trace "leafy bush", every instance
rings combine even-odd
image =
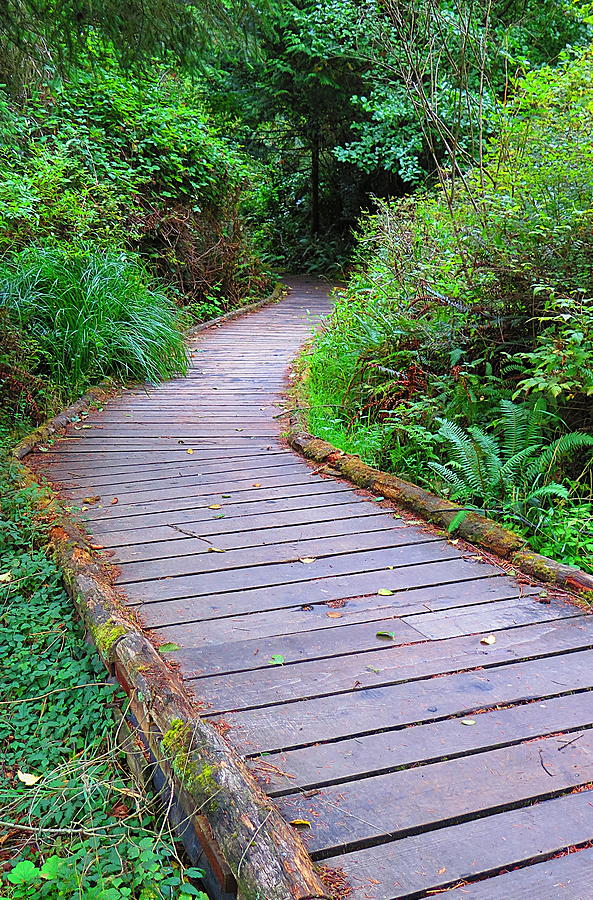
[[[344,449],[360,453],[371,462],[428,485],[436,486],[435,468],[459,498],[499,509],[502,517],[514,510],[530,520],[524,529],[533,545],[587,567],[587,559],[578,555],[587,542],[570,541],[558,525],[563,513],[580,521],[592,499],[582,477],[591,464],[590,439],[562,433],[593,428],[593,212],[593,50],[566,61],[558,71],[547,69],[529,74],[518,87],[516,100],[498,115],[499,138],[492,143],[481,169],[450,175],[441,190],[389,203],[383,202],[359,224],[357,265],[346,291],[341,292],[329,327],[317,336],[307,357],[311,428]],[[538,453],[551,441],[568,452],[555,462],[553,480],[537,469],[535,448],[516,470],[496,440],[501,400],[507,409],[539,410],[538,397],[546,399],[549,428],[533,441]],[[530,496],[539,505],[539,513],[530,519]],[[452,443],[456,448],[455,467],[450,467]]]
[[[91,51],[89,67],[69,70],[68,77],[51,81],[18,107],[0,95],[0,254],[18,251],[33,244],[47,246],[84,242],[111,249],[115,247],[139,252],[155,273],[176,288],[182,303],[200,302],[214,290],[224,295],[227,306],[237,305],[246,296],[261,293],[269,284],[245,233],[239,207],[253,168],[245,156],[217,131],[191,80],[162,66],[150,66],[142,73],[124,72],[102,54],[100,62]]]
[[[145,273],[135,260],[113,251],[100,252],[86,249],[58,250],[31,248],[23,251],[0,269],[0,306],[12,323],[36,342],[39,356],[38,369],[49,373],[53,381],[70,394],[79,392],[90,383],[108,376],[124,381],[128,379],[157,381],[185,370],[187,363],[177,309],[165,295],[147,280]]]

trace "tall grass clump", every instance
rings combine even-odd
[[[0,268],[0,308],[15,327],[34,341],[38,349],[38,366],[42,374],[47,374],[65,395],[72,395],[103,378],[112,377],[119,381],[134,380],[156,382],[187,370],[187,360],[180,324],[180,314],[174,303],[151,282],[139,262],[118,251],[99,251],[88,248],[54,249],[31,247],[22,251]]]

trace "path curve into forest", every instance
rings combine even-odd
[[[423,897],[456,885],[447,896],[487,900],[527,897],[591,900],[593,888],[593,794],[593,706],[593,619],[572,605],[515,580],[466,545],[448,540],[406,514],[394,517],[394,508],[314,468],[283,445],[278,422],[287,366],[330,304],[326,286],[299,278],[286,300],[204,332],[193,341],[190,375],[155,387],[128,390],[88,417],[86,430],[74,430],[35,462],[71,502],[99,496],[81,515],[94,540],[112,552],[128,602],[161,637],[182,647],[175,655],[188,688],[207,704],[207,718],[229,725],[227,736],[287,818],[309,821],[302,834],[314,859],[343,870],[352,885],[351,900],[388,900]]]

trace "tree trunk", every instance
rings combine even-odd
[[[311,233],[314,238],[319,233],[320,227],[319,188],[319,170],[320,142],[319,131],[316,129],[313,136],[311,151]]]

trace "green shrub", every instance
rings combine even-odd
[[[514,511],[529,519],[526,531],[532,544],[588,565],[579,552],[588,542],[556,541],[554,533],[563,510],[575,519],[584,516],[592,495],[577,476],[592,464],[588,438],[568,439],[566,432],[593,429],[593,140],[593,50],[565,61],[559,70],[533,72],[518,86],[516,100],[499,113],[498,137],[488,150],[483,168],[445,179],[446,189],[378,205],[377,211],[362,218],[359,229],[356,267],[346,291],[341,292],[329,327],[315,338],[308,358],[309,423],[314,431],[373,463],[434,488],[436,466],[460,499],[497,507],[499,516],[509,515],[499,474],[508,461],[493,444],[501,401],[528,400],[527,409],[543,397],[551,414],[548,431],[535,442],[539,452],[549,441],[569,442],[554,472],[555,488],[532,466],[517,493]],[[448,436],[468,451],[453,472],[441,422],[447,420]],[[486,461],[488,443],[491,465],[481,491],[466,484],[476,465]],[[531,520],[530,496],[540,513]]]
[[[106,377],[113,377],[120,381],[132,379],[158,381],[186,370],[187,362],[179,320],[179,313],[174,304],[148,280],[143,269],[135,260],[113,251],[100,252],[88,249],[53,250],[29,247],[0,269],[0,308],[21,331],[34,339],[39,349],[39,369],[49,374],[54,382],[71,394],[79,392],[89,384]]]

